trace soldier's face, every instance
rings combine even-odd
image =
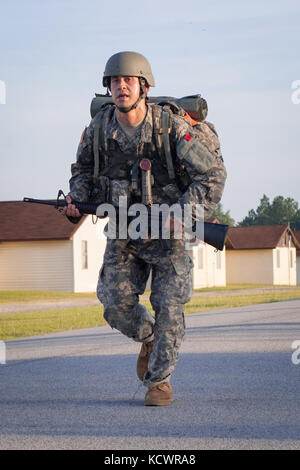
[[[139,97],[140,93],[140,85],[138,77],[132,77],[112,76],[111,79],[111,87],[110,85],[112,97],[114,104],[121,107],[130,107],[136,102]]]

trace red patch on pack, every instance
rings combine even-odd
[[[192,138],[192,136],[188,134],[187,133],[184,137],[185,140],[190,141]]]

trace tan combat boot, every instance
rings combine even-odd
[[[167,382],[163,382],[156,385],[150,386],[145,396],[144,404],[147,406],[163,406],[170,405],[173,400],[173,394],[171,385]]]
[[[138,355],[137,366],[137,375],[140,380],[143,381],[144,376],[148,369],[148,365],[150,356],[152,352],[153,346],[153,341],[150,341],[146,343],[142,343],[142,345],[139,356]]]

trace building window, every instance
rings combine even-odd
[[[280,251],[278,248],[276,251],[276,257],[277,263],[276,261],[277,268],[280,268]]]
[[[203,258],[203,247],[199,247],[198,250],[198,269],[203,269],[204,265]]]
[[[293,251],[290,251],[290,268],[293,268],[293,263],[294,259],[293,255]]]
[[[221,252],[219,251],[217,251],[216,256],[216,267],[217,269],[221,269]]]
[[[87,240],[82,240],[81,245],[82,243],[82,269],[88,269],[88,244]]]

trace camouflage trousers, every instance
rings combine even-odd
[[[135,241],[115,240],[108,240],[102,267],[100,271],[97,292],[98,298],[104,306],[104,317],[109,325],[135,341],[144,342],[154,339],[153,350],[149,361],[148,370],[144,378],[144,385],[168,381],[178,359],[178,352],[185,332],[184,313],[184,304],[190,300],[192,293],[192,269],[193,263],[185,249],[183,240],[170,240],[172,247],[172,252],[164,250],[159,240],[146,241],[139,243]],[[139,295],[144,293],[151,268],[152,273],[150,301],[155,314],[154,318],[148,309],[139,303]]]

